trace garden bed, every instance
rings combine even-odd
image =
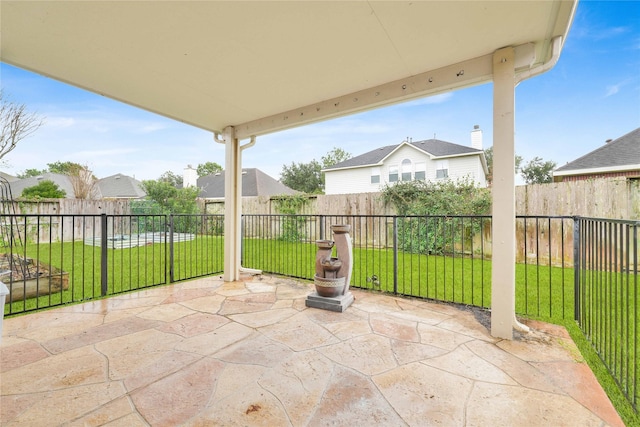
[[[5,300],[5,304],[18,301],[59,292],[68,289],[69,285],[69,274],[57,268],[30,258],[25,258],[15,254],[0,254],[0,269],[12,272],[2,278],[3,283],[8,287],[9,293]]]

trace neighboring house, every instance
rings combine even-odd
[[[140,182],[128,176],[120,174],[117,174],[112,176],[100,179],[96,183],[94,190],[94,199],[132,199],[145,197],[146,193],[142,190]],[[15,199],[20,198],[24,189],[30,187],[37,185],[44,180],[48,180],[52,181],[65,191],[67,199],[74,199],[75,197],[73,186],[68,175],[48,172],[35,177],[30,177],[9,182],[13,198]]]
[[[54,182],[60,189],[64,190],[66,194],[66,198],[75,198],[73,187],[69,178],[67,175],[48,172],[41,175],[16,180],[9,183],[12,195],[14,199],[20,198],[24,189],[38,185],[41,181],[48,180]]]
[[[640,178],[640,127],[613,141],[609,141],[603,146],[563,166],[556,169],[553,173],[554,182],[587,180],[585,179],[619,177]]]
[[[325,174],[325,195],[373,192],[381,191],[385,186],[401,181],[423,180],[436,181],[440,180],[469,178],[482,188],[487,185],[486,176],[488,172],[485,158],[480,139],[479,148],[474,148],[434,139],[422,141],[404,141],[400,144],[382,147],[337,164],[323,170]]]
[[[242,170],[242,197],[259,196],[270,196],[298,194],[298,192],[290,188],[256,168],[247,168]],[[198,178],[197,185],[200,190],[199,197],[205,199],[223,199],[225,188],[225,171]]]
[[[0,172],[0,177],[5,179],[8,182],[12,182],[17,180],[20,179],[12,175],[8,174],[4,172]]]
[[[129,176],[121,174],[118,174],[107,177],[98,180],[96,186],[98,190],[98,197],[102,199],[137,199],[145,197],[146,193],[142,188],[141,182]]]

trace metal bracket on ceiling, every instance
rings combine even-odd
[[[214,131],[214,141],[221,144],[225,144],[227,142],[223,139],[225,138],[221,138],[221,133],[216,131]]]
[[[240,150],[243,150],[252,147],[256,142],[256,138],[255,134],[250,136],[250,141],[244,145],[240,146]],[[221,144],[226,144],[225,138],[221,137],[221,132],[214,131],[214,141]]]

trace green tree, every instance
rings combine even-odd
[[[201,177],[209,175],[214,174],[223,170],[222,166],[214,162],[207,162],[202,164],[198,164],[197,168],[196,169],[198,177]]]
[[[492,182],[493,174],[493,147],[490,147],[486,149],[485,148],[484,152],[488,170],[487,180],[490,184]],[[515,173],[517,174],[520,170],[523,160],[522,156],[515,155]]]
[[[178,188],[182,187],[183,181],[183,177],[171,171],[166,171],[158,178],[158,182],[162,182],[167,183],[176,188]]]
[[[352,156],[342,149],[335,147],[325,155],[321,157],[321,162],[314,160],[307,163],[298,163],[292,162],[290,166],[284,165],[281,174],[281,182],[295,190],[311,194],[315,194],[322,193],[324,189],[324,176],[321,170],[348,159]]]
[[[298,163],[292,162],[290,166],[284,165],[281,174],[281,182],[287,186],[295,190],[311,194],[323,193],[323,183],[321,170],[322,168],[320,164],[315,159],[307,163]]]
[[[48,170],[46,169],[41,170],[33,168],[32,168],[24,170],[22,173],[17,174],[17,178],[24,179],[24,178],[35,177],[42,175],[48,172]]]
[[[527,184],[538,184],[549,183],[553,181],[553,171],[557,165],[555,161],[545,161],[539,157],[535,157],[528,162],[525,166],[521,168],[521,175]]]
[[[60,188],[57,184],[50,180],[44,180],[34,186],[25,188],[22,192],[22,197],[28,199],[51,198],[64,198],[66,195],[65,191]]]
[[[143,190],[147,193],[147,198],[155,202],[161,209],[162,213],[167,214],[193,214],[198,212],[196,200],[199,190],[197,187],[180,188],[180,190],[170,183],[163,181],[146,180],[142,182]]]
[[[80,170],[86,169],[86,167],[78,163],[67,161],[64,162],[58,161],[47,164],[50,173],[56,173],[68,175],[73,175],[78,174]]]
[[[351,154],[340,148],[335,147],[324,156],[321,157],[322,169],[327,168],[334,165],[342,162],[351,158]]]

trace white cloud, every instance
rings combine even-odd
[[[623,86],[627,85],[630,81],[629,79],[623,81],[616,84],[607,86],[606,89],[605,97],[608,97],[616,94],[620,91]]]
[[[607,86],[605,97],[608,97],[614,95],[619,92],[620,88],[621,85],[619,84],[617,85],[615,85]]]
[[[50,126],[56,128],[68,128],[74,126],[77,122],[75,118],[71,117],[54,117],[52,118],[45,118],[44,121],[45,126]]]

